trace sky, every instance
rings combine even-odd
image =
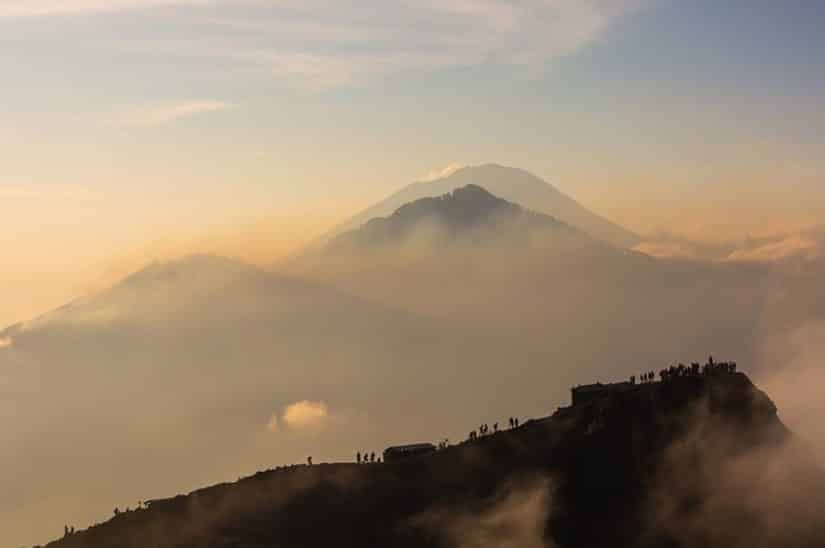
[[[391,1],[245,0],[0,0],[0,325],[21,321],[95,288],[156,255],[210,250],[261,262],[272,260],[404,185],[448,166],[494,162],[524,168],[542,177],[598,213],[642,234],[667,231],[702,239],[735,239],[818,224],[824,215],[825,101],[825,5],[818,1],[717,0],[528,0],[516,3],[493,0]]]

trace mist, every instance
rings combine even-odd
[[[564,224],[537,224],[504,216],[458,231],[429,219],[381,243],[345,240],[279,263],[267,270],[236,260],[203,255],[152,264],[106,289],[2,332],[0,348],[0,424],[6,436],[0,481],[7,496],[0,507],[0,524],[12,543],[29,543],[58,537],[65,523],[83,527],[110,517],[114,508],[135,507],[139,501],[171,495],[287,463],[352,461],[356,452],[379,451],[391,444],[445,439],[461,440],[481,423],[505,422],[507,416],[542,417],[569,401],[569,386],[601,380],[622,380],[641,371],[713,356],[738,361],[776,400],[784,419],[815,447],[824,448],[816,386],[825,310],[819,285],[825,266],[815,253],[748,260],[662,258],[612,247]],[[484,545],[487,537],[465,545]]]

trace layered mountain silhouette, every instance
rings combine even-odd
[[[781,317],[795,319],[821,284],[812,271],[795,301],[771,298],[765,287],[785,287],[785,281],[757,265],[696,263],[654,259],[601,241],[562,220],[495,196],[482,185],[466,184],[441,195],[414,200],[342,234],[293,264],[299,276],[270,272],[230,259],[202,255],[147,266],[105,291],[79,299],[51,313],[0,332],[0,422],[10,465],[0,467],[0,483],[13,495],[14,507],[0,505],[0,515],[32,524],[20,542],[62,529],[63,523],[81,524],[147,497],[186,490],[278,462],[300,462],[309,454],[337,461],[405,435],[412,441],[444,427],[452,439],[463,425],[519,412],[537,415],[563,396],[568,384],[589,376],[623,376],[643,363],[666,363],[672,356],[711,351],[753,361],[770,307],[782,306]],[[323,403],[320,430],[305,431],[284,421],[285,406],[307,400]],[[57,506],[54,492],[86,494]],[[354,504],[371,508],[375,502],[367,499]],[[241,546],[257,546],[246,537]]]
[[[589,237],[552,217],[527,210],[518,205],[495,196],[480,186],[471,184],[456,189],[441,196],[423,198],[404,204],[388,216],[371,219],[359,228],[339,235],[327,246],[327,250],[334,250],[349,246],[364,249],[372,247],[398,247],[412,239],[424,244],[464,243],[470,245],[500,242],[509,239],[528,244],[538,231],[581,241],[590,241]]]
[[[825,504],[825,474],[778,419],[775,404],[740,372],[675,378],[657,383],[605,386],[603,394],[508,431],[495,432],[433,453],[391,463],[299,465],[261,472],[245,479],[154,502],[48,545],[54,548],[172,548],[228,547],[273,548],[282,546],[323,547],[446,547],[465,546],[683,548],[820,547],[825,528],[820,518]]]
[[[355,229],[375,218],[388,216],[403,205],[423,198],[442,196],[458,188],[473,184],[482,187],[494,195],[534,211],[551,216],[594,237],[619,247],[631,248],[641,240],[638,236],[588,210],[548,183],[524,170],[492,164],[478,166],[462,168],[448,176],[434,181],[413,183],[343,223],[330,234],[327,239],[344,232]]]

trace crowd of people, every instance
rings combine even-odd
[[[737,367],[736,362],[715,362],[713,357],[711,356],[706,364],[702,365],[698,362],[694,362],[689,366],[683,364],[673,365],[667,368],[660,370],[658,374],[659,379],[663,382],[673,378],[682,377],[695,377],[723,373],[736,373]],[[652,371],[640,374],[639,379],[642,384],[656,381],[656,374]],[[630,377],[630,384],[636,384],[636,375]]]

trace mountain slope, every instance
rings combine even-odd
[[[600,239],[619,247],[630,248],[639,243],[639,236],[591,212],[546,182],[524,170],[492,164],[480,166],[463,168],[448,176],[434,181],[413,183],[362,212],[334,229],[330,237],[356,228],[376,217],[386,217],[404,204],[423,198],[443,195],[457,188],[469,185],[481,186],[494,195],[532,210],[549,215],[563,222],[586,232],[595,238]]]
[[[152,503],[151,507],[120,515],[110,521],[49,545],[54,548],[152,547],[216,547],[274,548],[279,546],[328,547],[429,547],[478,546],[587,548],[592,547],[672,547],[743,548],[755,545],[766,547],[820,547],[825,529],[818,516],[825,507],[825,474],[797,445],[777,417],[775,405],[742,374],[724,373],[626,387],[513,430],[496,433],[425,456],[390,464],[297,466],[263,472],[239,481]],[[783,485],[769,479],[781,469]]]

